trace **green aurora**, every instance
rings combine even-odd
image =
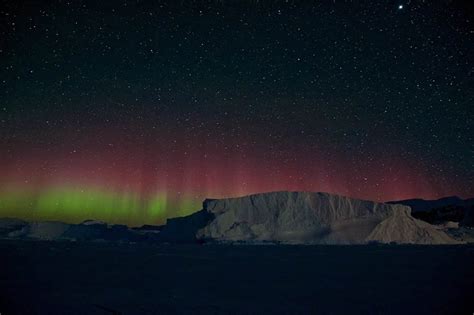
[[[88,219],[101,220],[109,223],[120,224],[126,224],[130,226],[139,226],[145,224],[164,224],[167,218],[187,215],[200,209],[202,200],[193,198],[171,196],[165,192],[159,192],[146,199],[135,193],[120,193],[107,191],[99,189],[83,189],[67,187],[52,187],[39,191],[31,191],[24,189],[10,189],[0,191],[0,217],[11,217],[29,220],[54,220],[72,223],[78,223]]]

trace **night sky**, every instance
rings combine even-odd
[[[197,211],[205,197],[227,197],[276,190],[322,191],[380,201],[414,198],[435,198],[449,195],[474,196],[474,79],[474,17],[472,5],[458,1],[132,1],[56,1],[3,1],[0,12],[0,216],[79,222],[86,219],[99,219],[132,225],[161,223],[167,218]]]

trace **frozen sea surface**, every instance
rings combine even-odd
[[[30,241],[4,241],[0,242],[0,314],[7,314],[277,314],[473,314],[474,307],[474,247],[469,246],[262,246],[186,245],[167,245]]]

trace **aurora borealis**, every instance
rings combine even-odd
[[[473,74],[472,7],[456,1],[433,3],[410,1],[376,3],[281,1],[268,2],[240,1],[99,1],[57,1],[47,4],[9,1],[0,11],[0,216],[75,222],[91,219],[134,225],[163,223],[166,218],[188,214],[200,209],[202,200],[276,190],[323,191],[379,201],[413,198],[436,198],[449,195],[474,196],[473,98]]]

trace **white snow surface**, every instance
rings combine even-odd
[[[296,244],[362,244],[371,242],[392,243],[431,244],[454,244],[458,242],[442,231],[427,223],[416,219],[411,216],[409,207],[401,205],[379,203],[320,192],[291,192],[284,191],[251,195],[237,198],[209,200],[204,201],[204,210],[211,212],[215,216],[213,220],[197,232],[196,236],[200,239],[209,239],[217,241],[244,241],[253,242],[266,241]]]

